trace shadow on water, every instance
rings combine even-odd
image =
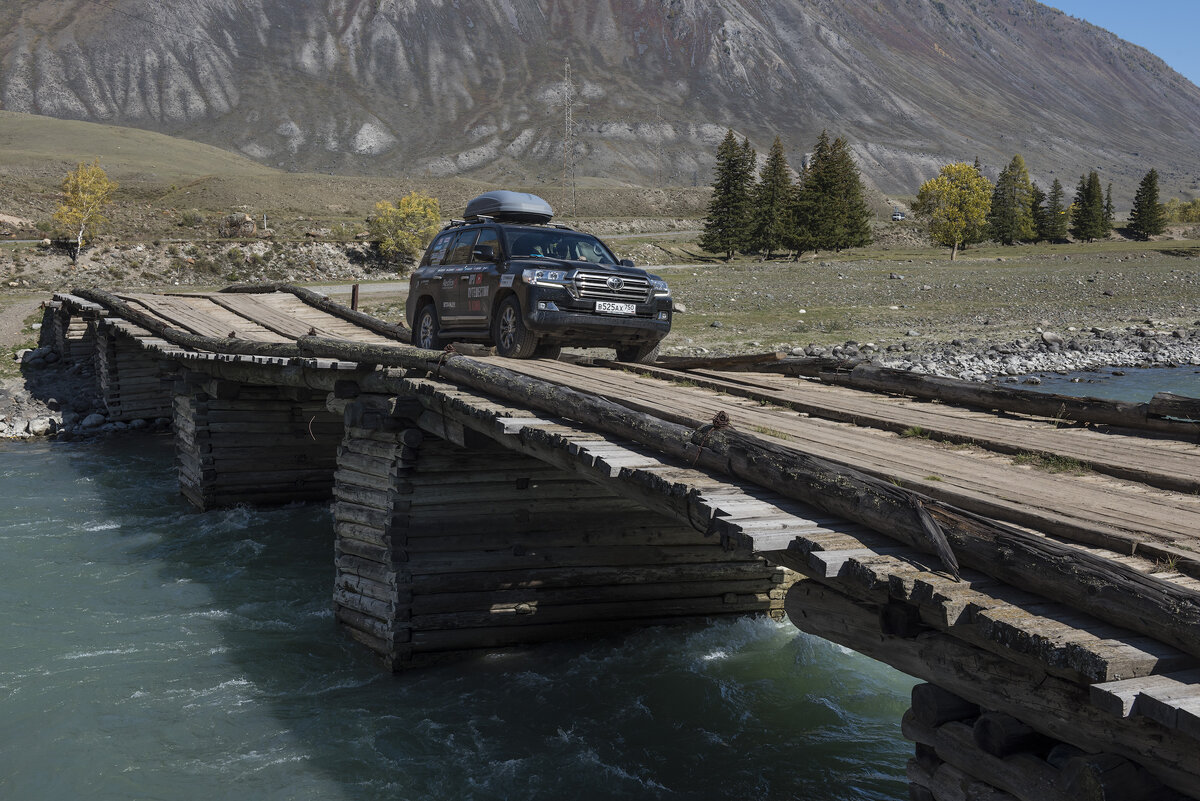
[[[120,523],[113,535],[120,554],[151,574],[143,603],[159,605],[175,637],[162,648],[161,680],[170,687],[157,714],[188,719],[185,733],[165,723],[179,765],[169,770],[173,798],[198,798],[233,785],[254,798],[271,799],[727,798],[888,799],[905,795],[904,766],[912,747],[900,738],[899,724],[912,680],[878,663],[769,620],[741,620],[686,627],[649,629],[605,640],[544,646],[391,676],[363,649],[338,631],[330,609],[332,582],[332,520],[323,505],[196,512],[177,494],[169,438],[145,436],[70,446],[69,462],[90,484],[103,517]]]

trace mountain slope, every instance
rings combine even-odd
[[[1164,194],[1200,193],[1200,90],[1148,52],[1094,27],[1029,0],[778,0],[323,0],[302,4],[276,0],[92,0],[20,0],[0,24],[0,96],[4,109],[148,128],[236,150],[271,167],[366,174],[457,175],[524,184],[560,181],[563,173],[565,69],[568,57],[575,93],[573,150],[576,174],[642,183],[701,185],[709,182],[712,152],[727,126],[751,138],[761,152],[780,133],[795,165],[823,127],[849,138],[867,178],[887,193],[910,193],[945,160],[978,158],[995,170],[1021,151],[1039,182],[1059,178],[1070,191],[1081,172],[1095,168],[1127,194],[1151,165],[1159,170]]]

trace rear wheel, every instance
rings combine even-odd
[[[515,296],[508,296],[501,304],[494,322],[492,334],[498,354],[503,357],[525,359],[533,355],[537,345],[536,337],[525,327],[519,301]]]
[[[616,361],[638,363],[651,363],[657,360],[661,340],[656,342],[616,347]]]
[[[411,344],[417,347],[432,350],[443,350],[444,344],[438,335],[439,325],[436,310],[432,304],[427,304],[421,308],[417,316],[412,334]]]

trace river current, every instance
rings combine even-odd
[[[169,437],[127,436],[81,443],[9,442],[0,446],[0,797],[9,801],[280,799],[336,801],[340,799],[796,799],[857,801],[907,798],[904,766],[913,749],[898,730],[914,679],[784,624],[752,619],[637,631],[621,637],[546,646],[394,675],[337,630],[332,614],[332,522],[320,504],[197,513],[178,495]]]

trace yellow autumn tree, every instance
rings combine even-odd
[[[54,222],[76,243],[71,261],[76,262],[85,243],[108,221],[105,212],[117,187],[116,183],[110,180],[99,164],[97,159],[90,164],[79,163],[76,169],[65,176],[62,186],[62,201],[53,216]]]
[[[937,243],[951,247],[951,260],[955,259],[959,246],[983,240],[986,236],[987,220],[991,206],[992,184],[972,165],[960,162],[943,166],[937,177],[925,182],[920,188],[914,208],[915,215],[928,222],[930,235]]]
[[[382,201],[376,204],[373,215],[368,221],[371,237],[385,258],[397,262],[410,261],[420,254],[440,228],[440,207],[437,199],[413,191],[393,204],[387,201]]]

